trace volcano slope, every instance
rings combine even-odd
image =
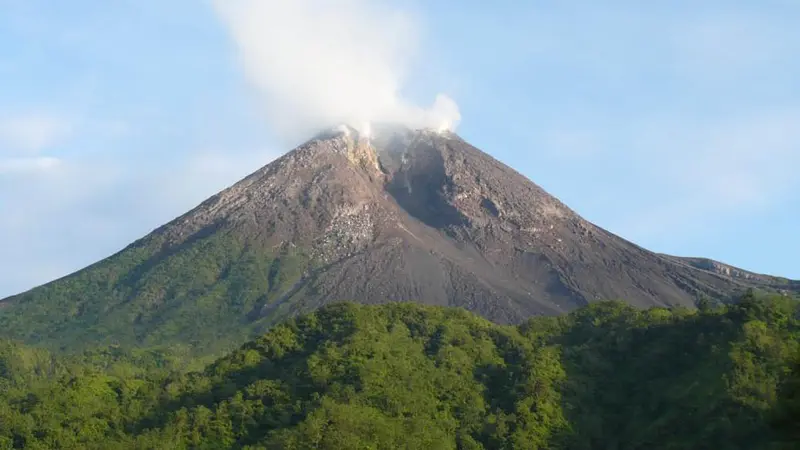
[[[651,253],[588,222],[525,177],[451,133],[383,126],[367,137],[348,127],[341,127],[319,135],[112,256],[71,275],[0,302],[0,336],[56,347],[76,348],[101,343],[152,345],[187,343],[209,350],[239,343],[287,317],[344,299],[368,304],[404,301],[465,308],[498,323],[517,323],[530,316],[559,314],[597,300],[621,299],[637,307],[693,305],[701,296],[722,301],[747,288],[790,289],[793,282],[771,277],[733,277],[687,260]]]

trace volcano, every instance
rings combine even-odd
[[[79,347],[94,343],[133,343],[140,345],[187,343],[208,347],[242,341],[286,318],[337,301],[377,303],[408,301],[466,308],[498,323],[517,323],[533,315],[557,315],[598,300],[619,299],[639,307],[693,305],[702,297],[724,302],[743,289],[797,290],[797,282],[751,273],[708,260],[681,258],[650,252],[587,221],[525,177],[452,133],[390,126],[373,127],[369,137],[346,125],[324,132],[112,256],[71,275],[0,302],[0,335],[57,347]]]

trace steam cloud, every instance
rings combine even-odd
[[[428,128],[454,130],[461,117],[455,101],[440,93],[430,108],[423,108],[412,104],[401,97],[400,92],[417,45],[418,30],[412,16],[377,1],[361,0],[215,0],[215,7],[236,43],[244,70],[249,80],[264,96],[267,114],[276,131],[295,137],[327,127],[345,123],[365,131],[371,122],[397,123],[414,128]]]

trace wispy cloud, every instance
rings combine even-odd
[[[774,5],[712,2],[691,10],[676,5],[624,2],[612,8],[586,1],[523,5],[509,1],[490,6],[468,1],[454,10],[448,2],[340,0],[214,0],[214,8],[197,7],[201,2],[122,2],[87,9],[84,1],[55,9],[48,1],[0,1],[15,6],[4,9],[0,33],[10,33],[0,46],[0,73],[7,75],[0,89],[0,247],[7,262],[0,271],[0,297],[99,260],[272,159],[276,153],[260,150],[274,139],[249,115],[240,113],[252,96],[241,92],[238,70],[243,68],[274,130],[295,141],[333,122],[378,119],[421,121],[459,117],[458,107],[444,96],[434,108],[436,93],[449,90],[425,75],[441,71],[465,83],[456,97],[469,122],[463,131],[472,141],[540,182],[589,218],[645,245],[673,243],[692,235],[696,243],[742,217],[798,205],[798,158],[797,94],[799,34],[791,19],[798,3],[784,0],[784,18]],[[231,54],[215,21],[220,18],[237,54],[239,66],[228,66]],[[768,254],[754,265],[775,259]],[[703,253],[701,244],[690,252]]]
[[[43,156],[37,156],[35,157],[22,157],[0,158],[0,175],[25,174],[46,172],[51,171],[59,167],[61,162],[58,158]]]
[[[43,173],[39,171],[18,171],[11,175],[0,174],[0,247],[6,260],[15,262],[5,265],[0,273],[0,298],[65,275],[113,252],[128,226],[122,216],[107,213],[108,205],[105,195],[118,186],[118,173],[106,165],[83,162],[61,161],[57,169]]]
[[[246,75],[265,98],[264,104],[275,130],[286,135],[303,138],[321,128],[344,122],[360,128],[364,122],[375,121],[401,122],[414,127],[454,128],[461,118],[455,101],[440,93],[430,107],[420,107],[404,98],[402,91],[407,81],[414,56],[419,49],[419,21],[408,11],[382,1],[348,0],[333,2],[322,0],[218,0],[214,3],[230,31],[237,46]]]
[[[221,150],[199,149],[186,158],[154,166],[135,165],[123,155],[98,159],[77,156],[71,159],[61,160],[34,157],[0,161],[0,244],[5,260],[16,262],[0,270],[0,298],[68,274],[119,250],[123,246],[198,204],[206,198],[272,160],[280,153],[261,149],[231,149]]]
[[[15,116],[0,116],[0,152],[14,152],[37,153],[69,138],[74,130],[74,123],[67,119],[57,116],[42,114],[27,114]]]

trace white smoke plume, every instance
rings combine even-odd
[[[246,76],[263,96],[270,122],[279,133],[296,138],[313,131],[343,123],[360,129],[371,122],[384,122],[400,124],[415,128],[432,128],[440,130],[454,130],[461,117],[455,101],[440,93],[429,108],[416,106],[402,98],[400,93],[413,57],[418,47],[419,30],[413,16],[378,0],[215,0],[216,10],[227,26],[236,45]]]

